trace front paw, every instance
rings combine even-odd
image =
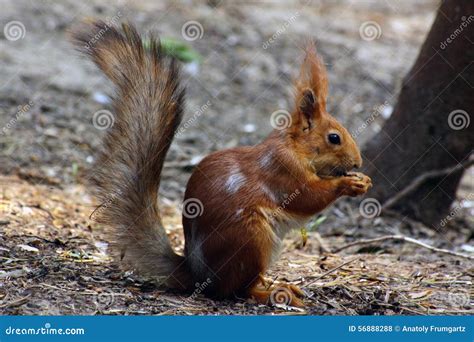
[[[342,186],[341,190],[343,194],[349,196],[353,197],[365,194],[372,186],[371,178],[361,173],[357,172],[349,173],[348,172],[347,176],[341,178]]]

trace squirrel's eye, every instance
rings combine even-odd
[[[328,137],[328,139],[331,144],[340,145],[341,143],[341,142],[340,138],[338,134],[329,134]]]

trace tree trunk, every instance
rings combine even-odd
[[[368,142],[363,153],[366,173],[373,178],[374,187],[368,195],[378,199],[382,204],[404,189],[416,178],[427,172],[453,167],[469,158],[474,144],[474,123],[470,123],[474,108],[474,0],[447,0],[442,2],[432,27],[410,72],[405,76],[397,104],[392,115],[385,124],[381,132]],[[396,202],[390,208],[410,217],[437,228],[441,225],[441,220],[448,215],[461,177],[466,168],[459,169],[437,177],[429,177],[413,190]]]

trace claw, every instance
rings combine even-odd
[[[261,273],[258,278],[260,284],[263,285],[264,289],[259,288],[256,286],[252,289],[251,289],[249,294],[256,302],[268,305],[283,304],[298,307],[304,307],[304,302],[300,298],[306,296],[305,292],[296,285],[284,283],[275,283],[274,281],[266,279]]]

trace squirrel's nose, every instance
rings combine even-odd
[[[353,159],[353,166],[356,170],[357,169],[362,167],[362,159],[360,155],[357,156],[357,157]]]

